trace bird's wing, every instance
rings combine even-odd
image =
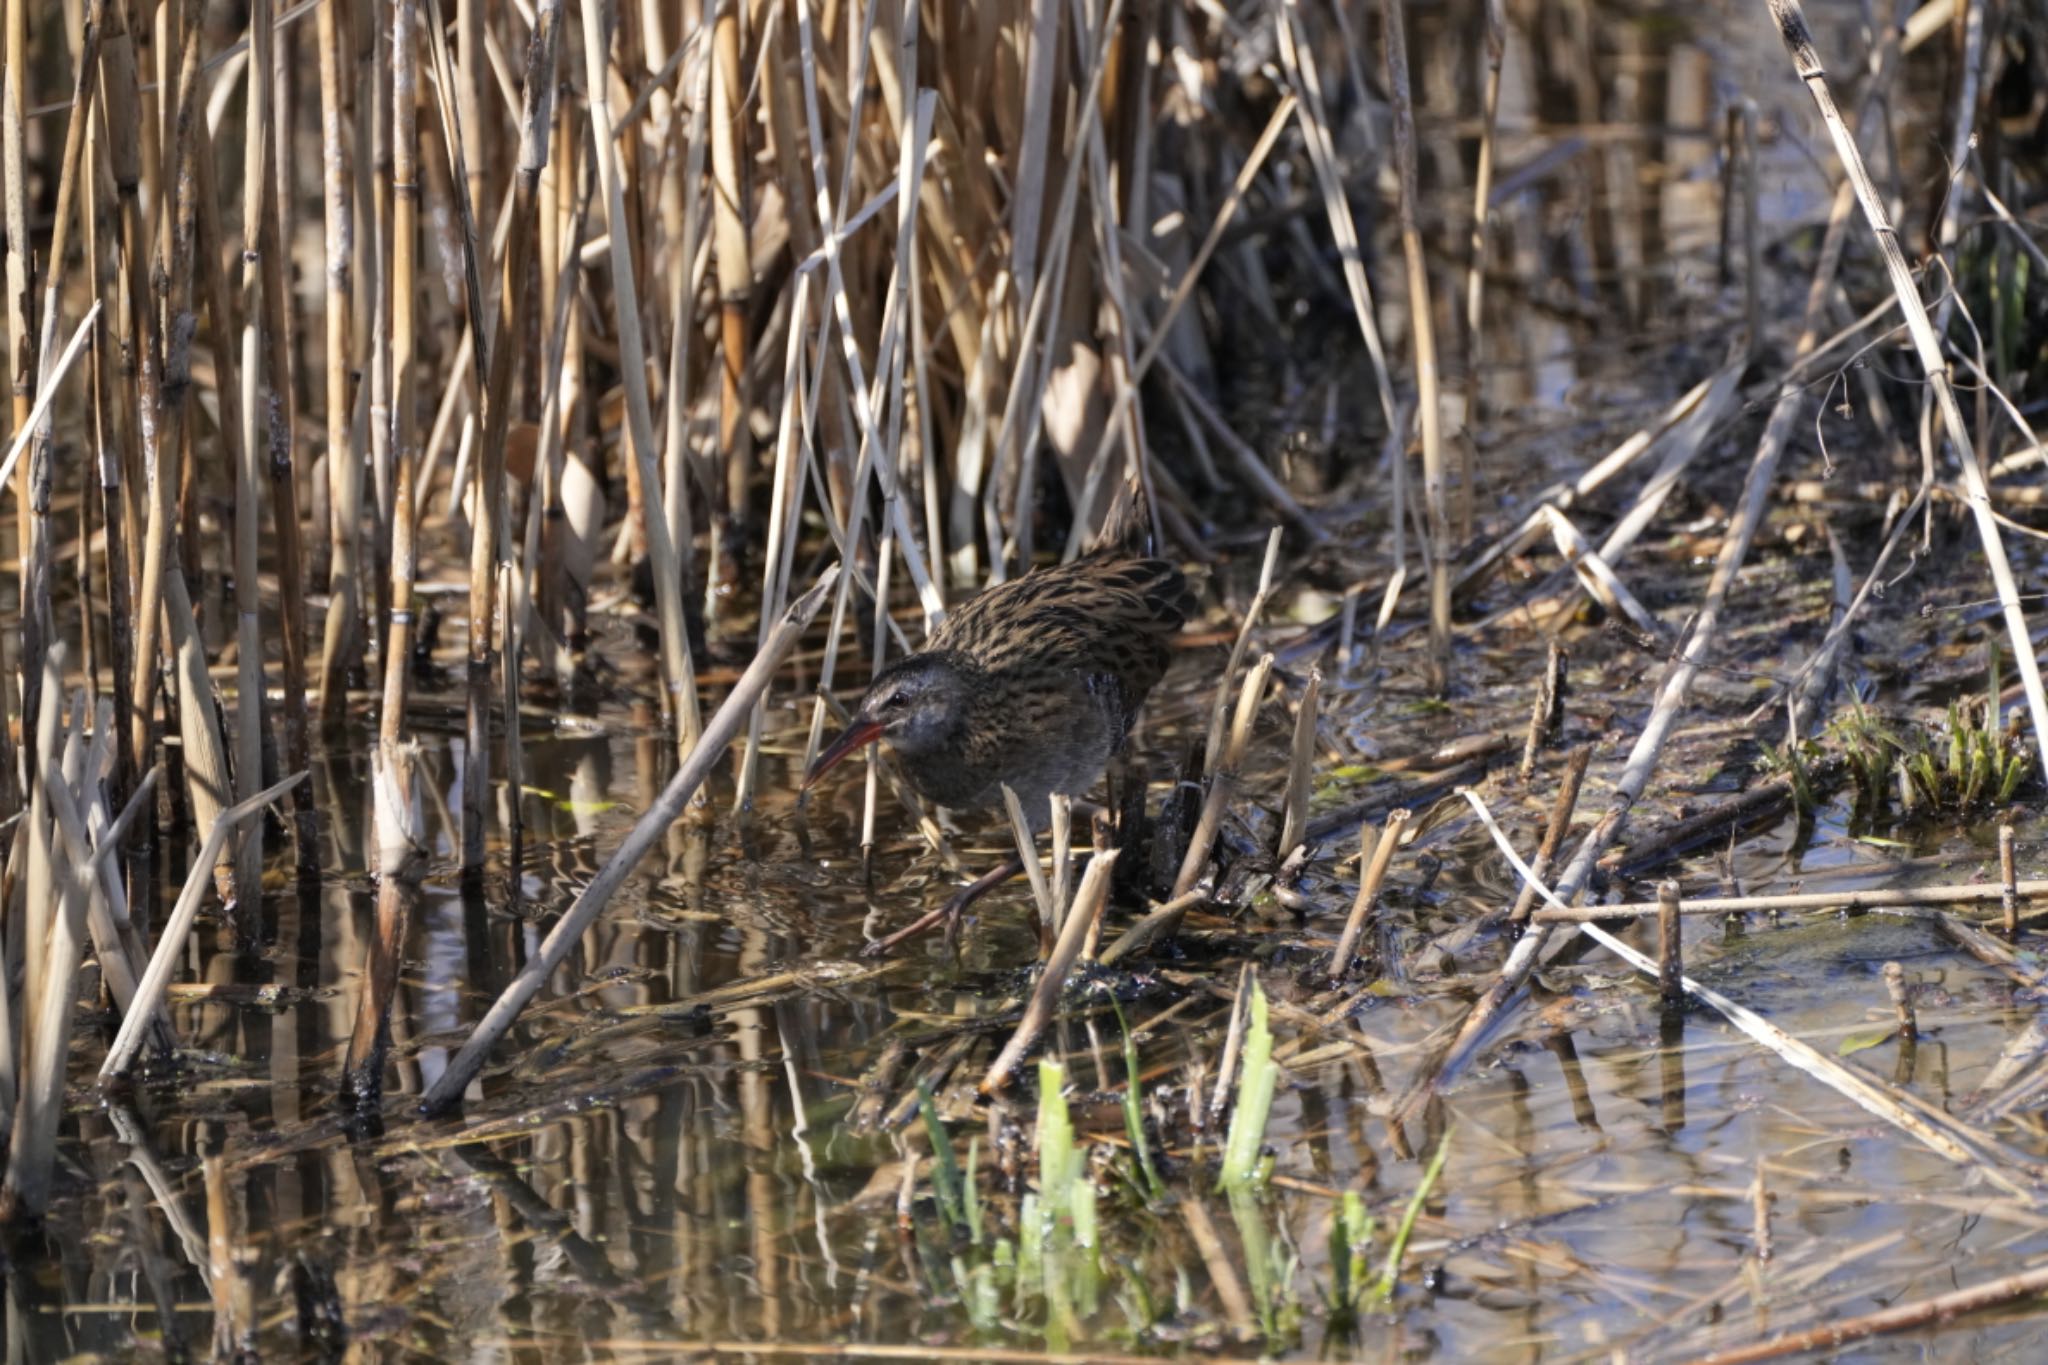
[[[949,615],[930,647],[962,652],[986,672],[1039,671],[1117,678],[1127,692],[1133,709],[1164,672],[1168,656],[1167,641],[1188,616],[1193,604],[1182,571],[1171,562],[1101,553],[1031,573],[988,590]]]

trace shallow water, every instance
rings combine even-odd
[[[1193,913],[1179,946],[1095,982],[1052,1031],[1097,1193],[1098,1240],[1028,1293],[1009,1274],[1027,1223],[1035,1076],[991,1104],[972,1091],[1031,986],[1033,902],[1021,884],[983,901],[956,953],[932,937],[883,962],[860,957],[863,942],[938,903],[956,882],[885,801],[881,845],[863,867],[857,776],[791,801],[809,716],[810,672],[777,690],[758,811],[735,817],[729,777],[635,874],[511,1035],[457,1120],[416,1121],[409,1108],[667,777],[665,745],[623,700],[553,726],[528,716],[519,842],[502,839],[480,886],[456,878],[448,812],[459,808],[459,740],[423,736],[439,848],[411,922],[381,1116],[356,1116],[335,1094],[373,920],[366,760],[344,745],[321,755],[322,882],[267,893],[254,952],[207,924],[173,1004],[184,1064],[114,1100],[75,1090],[52,1218],[10,1251],[5,1308],[10,1361],[206,1351],[210,1334],[271,1356],[551,1360],[912,1354],[958,1360],[1115,1354],[1460,1360],[1678,1359],[1992,1278],[2048,1252],[2048,1213],[1905,1136],[1699,1009],[1663,1024],[1653,988],[1606,954],[1553,964],[1452,1090],[1403,1132],[1386,1115],[1501,960],[1494,936],[1433,959],[1422,946],[1512,897],[1517,882],[1470,814],[1446,811],[1395,861],[1376,947],[1376,985],[1333,1019],[1318,976],[1355,888],[1353,816],[1304,870],[1299,914],[1258,893],[1248,909]],[[1809,111],[1759,6],[1702,4],[1685,16],[1574,6],[1544,46],[1513,50],[1504,107],[1500,262],[1531,291],[1499,290],[1483,366],[1479,515],[1610,448],[1720,360],[1741,310],[1714,282],[1717,111],[1746,92],[1792,132],[1766,145],[1763,221],[1788,229],[1822,204]],[[1923,918],[1879,914],[1687,922],[1687,970],[1799,1037],[1947,1108],[1967,1097],[2036,1012],[2035,991],[1960,953]],[[1419,633],[1397,634],[1325,687],[1320,817],[1365,800],[1435,802],[1425,774],[1378,775],[1373,765],[1483,732],[1520,732],[1543,637],[1508,623],[1468,635],[1451,708],[1425,698]],[[1826,628],[1826,551],[1776,534],[1755,553],[1722,674],[1709,675],[1635,822],[1642,828],[1754,781],[1738,722]],[[1988,823],[1864,826],[1838,794],[1809,821],[1780,816],[1674,865],[1690,895],[1973,881],[1996,862]],[[1528,784],[1497,758],[1483,791],[1521,848],[1534,842],[1568,747],[1597,747],[1579,824],[1600,812],[1663,661],[1618,632],[1578,627],[1566,732]],[[1210,1095],[1242,961],[1258,962],[1279,1040],[1317,1058],[1286,1070],[1265,1136],[1274,1176],[1253,1200],[1212,1194],[1219,1130],[1189,1128],[1191,1077]],[[1212,640],[1187,647],[1138,734],[1155,810],[1197,734],[1258,557],[1247,532],[1214,577]],[[1392,1304],[1347,1331],[1329,1310],[1332,1208],[1350,1191],[1381,1221],[1376,1256],[1441,1140],[1445,1172],[1421,1209]],[[1365,502],[1331,506],[1332,525],[1375,528],[1296,561],[1264,639],[1278,648],[1333,608],[1329,586],[1386,576],[1370,481]],[[2048,1330],[2031,1308],[1876,1339],[1835,1358],[2037,1359]],[[1270,701],[1224,847],[1245,868],[1274,836],[1290,716]],[[1110,995],[1128,1016],[1168,1196],[1135,1195],[1124,1150],[1122,1037]],[[915,1089],[922,1079],[956,1159],[977,1162],[982,1240],[947,1229]],[[1885,663],[1962,652],[1968,621],[1881,605],[1870,651]],[[1645,573],[1668,625],[1681,625],[1712,553],[1674,535]],[[1901,962],[1921,1001],[1918,1045],[1886,1036],[1885,962]],[[1571,23],[1597,27],[1603,83],[1577,108]],[[1926,704],[1956,692],[1903,671],[1875,679],[1879,701]],[[1734,479],[1717,474],[1680,523],[1711,541]],[[1007,831],[978,824],[956,843],[969,870],[1001,855]],[[1849,67],[1854,14],[1816,5],[1824,39]],[[1415,15],[1417,50],[1468,21],[1464,5]],[[1999,1134],[2032,1161],[2048,1160],[2048,1135],[2027,1115]],[[621,626],[617,694],[652,695]],[[1444,63],[1419,63],[1425,109],[1454,103]],[[2020,816],[2021,876],[2040,875],[2040,824]],[[97,1066],[99,1040],[82,1028],[75,1079]],[[1490,591],[1485,610],[1505,609],[1534,579]],[[1606,225],[1574,256],[1588,214]]]

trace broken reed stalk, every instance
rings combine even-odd
[[[1917,1039],[1918,1035],[1914,1008],[1901,964],[1896,961],[1887,961],[1882,968],[1882,978],[1897,1019],[1900,1037],[1908,1042]]]
[[[1283,824],[1274,851],[1277,857],[1285,857],[1302,844],[1306,829],[1312,782],[1318,714],[1318,699],[1322,676],[1320,668],[1312,665],[1299,702],[1290,752],[1290,761],[1283,805]]]
[[[1887,1086],[1825,1054],[1726,997],[1686,977],[1683,988],[1785,1062],[1826,1085],[1946,1159],[1981,1172],[1987,1180],[2009,1194],[2027,1198],[2024,1180],[2038,1179],[2038,1171],[2008,1171],[2009,1157],[1974,1129],[1935,1108],[1914,1105],[1909,1094]],[[1656,975],[1657,964],[1619,939],[1594,925],[1581,930],[1643,974]]]
[[[1682,1010],[1684,997],[1683,978],[1683,944],[1680,887],[1677,881],[1667,880],[1657,886],[1659,942],[1658,973],[1662,1008],[1669,1014]]]
[[[1553,742],[1562,723],[1569,655],[1557,638],[1548,640],[1546,662],[1532,707],[1518,775],[1525,783],[1533,777],[1536,761],[1542,748]]]
[[[1592,754],[1592,745],[1581,745],[1567,760],[1563,778],[1553,805],[1543,838],[1532,862],[1533,882],[1525,882],[1508,915],[1509,923],[1519,926],[1527,922],[1536,898],[1535,883],[1545,879],[1568,831],[1579,797]]]
[[[1842,913],[1876,909],[2000,904],[2009,888],[1992,883],[1925,887],[1891,887],[1863,890],[1728,897],[1689,897],[1684,900],[1682,913],[1689,915],[1820,911]],[[1658,910],[1656,901],[1560,908],[1552,904],[1536,910],[1530,918],[1541,923],[1583,923],[1654,916]],[[2048,900],[2048,879],[2016,882],[2009,890],[2016,900]]]
[[[1798,0],[1765,0],[1801,80],[1805,84],[1828,131],[1877,244],[1922,372],[1934,393],[1944,429],[1962,468],[1965,500],[1970,508],[2009,634],[2024,689],[2044,773],[2048,773],[2048,700],[2020,597],[2004,547],[1977,449],[1962,414],[1942,353],[1942,346],[1903,254],[1883,202],[1866,169],[1858,145],[1839,112]]]
[[[1380,888],[1399,844],[1402,831],[1411,814],[1406,808],[1399,808],[1389,812],[1381,830],[1376,833],[1368,823],[1360,829],[1361,869],[1359,887],[1336,948],[1333,952],[1327,974],[1334,984],[1348,973],[1366,922],[1377,902]]]
[[[1072,835],[1072,797],[1066,793],[1054,792],[1049,795],[1050,821],[1053,864],[1049,887],[1052,911],[1052,927],[1055,934],[1060,930],[1071,901],[1073,862]]]
[[[160,934],[136,993],[134,1008],[124,1018],[98,1074],[102,1085],[125,1074],[141,1044],[147,1026],[161,1006],[170,977],[182,959],[185,941],[195,921],[204,895],[207,870],[217,861],[230,834],[243,822],[309,776],[302,771],[224,810],[206,835],[200,853]]]
[[[439,1114],[458,1101],[495,1044],[579,941],[584,931],[632,871],[680,815],[702,781],[746,722],[749,711],[813,618],[841,572],[837,565],[828,568],[816,584],[789,607],[726,699],[707,722],[696,747],[607,862],[555,925],[535,956],[501,994],[421,1102],[421,1113]]]
[[[1243,757],[1274,662],[1273,655],[1267,654],[1247,673],[1220,764],[1210,773],[1206,796],[1172,891],[1175,898],[1192,891],[1203,875],[1228,804],[1236,791]]]
[[[1925,1298],[1898,1303],[1878,1311],[1846,1318],[1835,1318],[1812,1328],[1780,1334],[1740,1347],[1707,1352],[1696,1357],[1696,1365],[1748,1365],[1789,1356],[1840,1352],[1847,1344],[1888,1333],[1951,1323],[1975,1311],[2033,1298],[2048,1289],[2048,1264],[2039,1264],[2011,1274]]]
[[[1092,854],[1076,894],[1075,901],[1016,1029],[977,1087],[980,1093],[991,1096],[1005,1087],[1012,1072],[1056,1013],[1060,996],[1106,904],[1112,873],[1121,849],[1102,849]]]
[[[1449,687],[1451,635],[1451,555],[1438,368],[1428,268],[1420,233],[1414,121],[1403,10],[1400,0],[1381,0],[1398,181],[1400,230],[1407,267],[1407,305],[1418,393],[1418,418],[1422,444],[1425,517],[1430,594],[1430,686],[1439,696]]]
[[[1253,963],[1246,961],[1241,963],[1215,1082],[1210,1094],[1206,1111],[1206,1120],[1197,1118],[1197,1127],[1211,1125],[1220,1119],[1228,1102],[1233,1080],[1242,1052],[1253,992],[1256,982]]]
[[[2009,824],[2000,824],[1998,838],[2004,932],[2008,939],[2016,940],[2018,933],[2018,899],[2016,869],[2016,838],[2013,826]]]
[[[1008,815],[1019,859],[1028,878],[1039,915],[1040,960],[1048,958],[1053,949],[1056,934],[1055,907],[1037,851],[1034,836],[1018,795],[1006,782],[1001,787],[1004,805]]]

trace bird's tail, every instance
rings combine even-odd
[[[1086,547],[1087,552],[1111,550],[1134,556],[1149,556],[1155,552],[1155,538],[1147,487],[1142,486],[1135,475],[1130,475],[1116,488],[1100,529]]]

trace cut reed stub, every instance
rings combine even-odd
[[[1392,858],[1399,846],[1401,833],[1411,814],[1406,808],[1390,811],[1382,829],[1376,833],[1369,824],[1361,828],[1361,878],[1357,894],[1329,966],[1328,976],[1334,984],[1348,973],[1355,956],[1358,942],[1370,913],[1377,904],[1379,892]]]

